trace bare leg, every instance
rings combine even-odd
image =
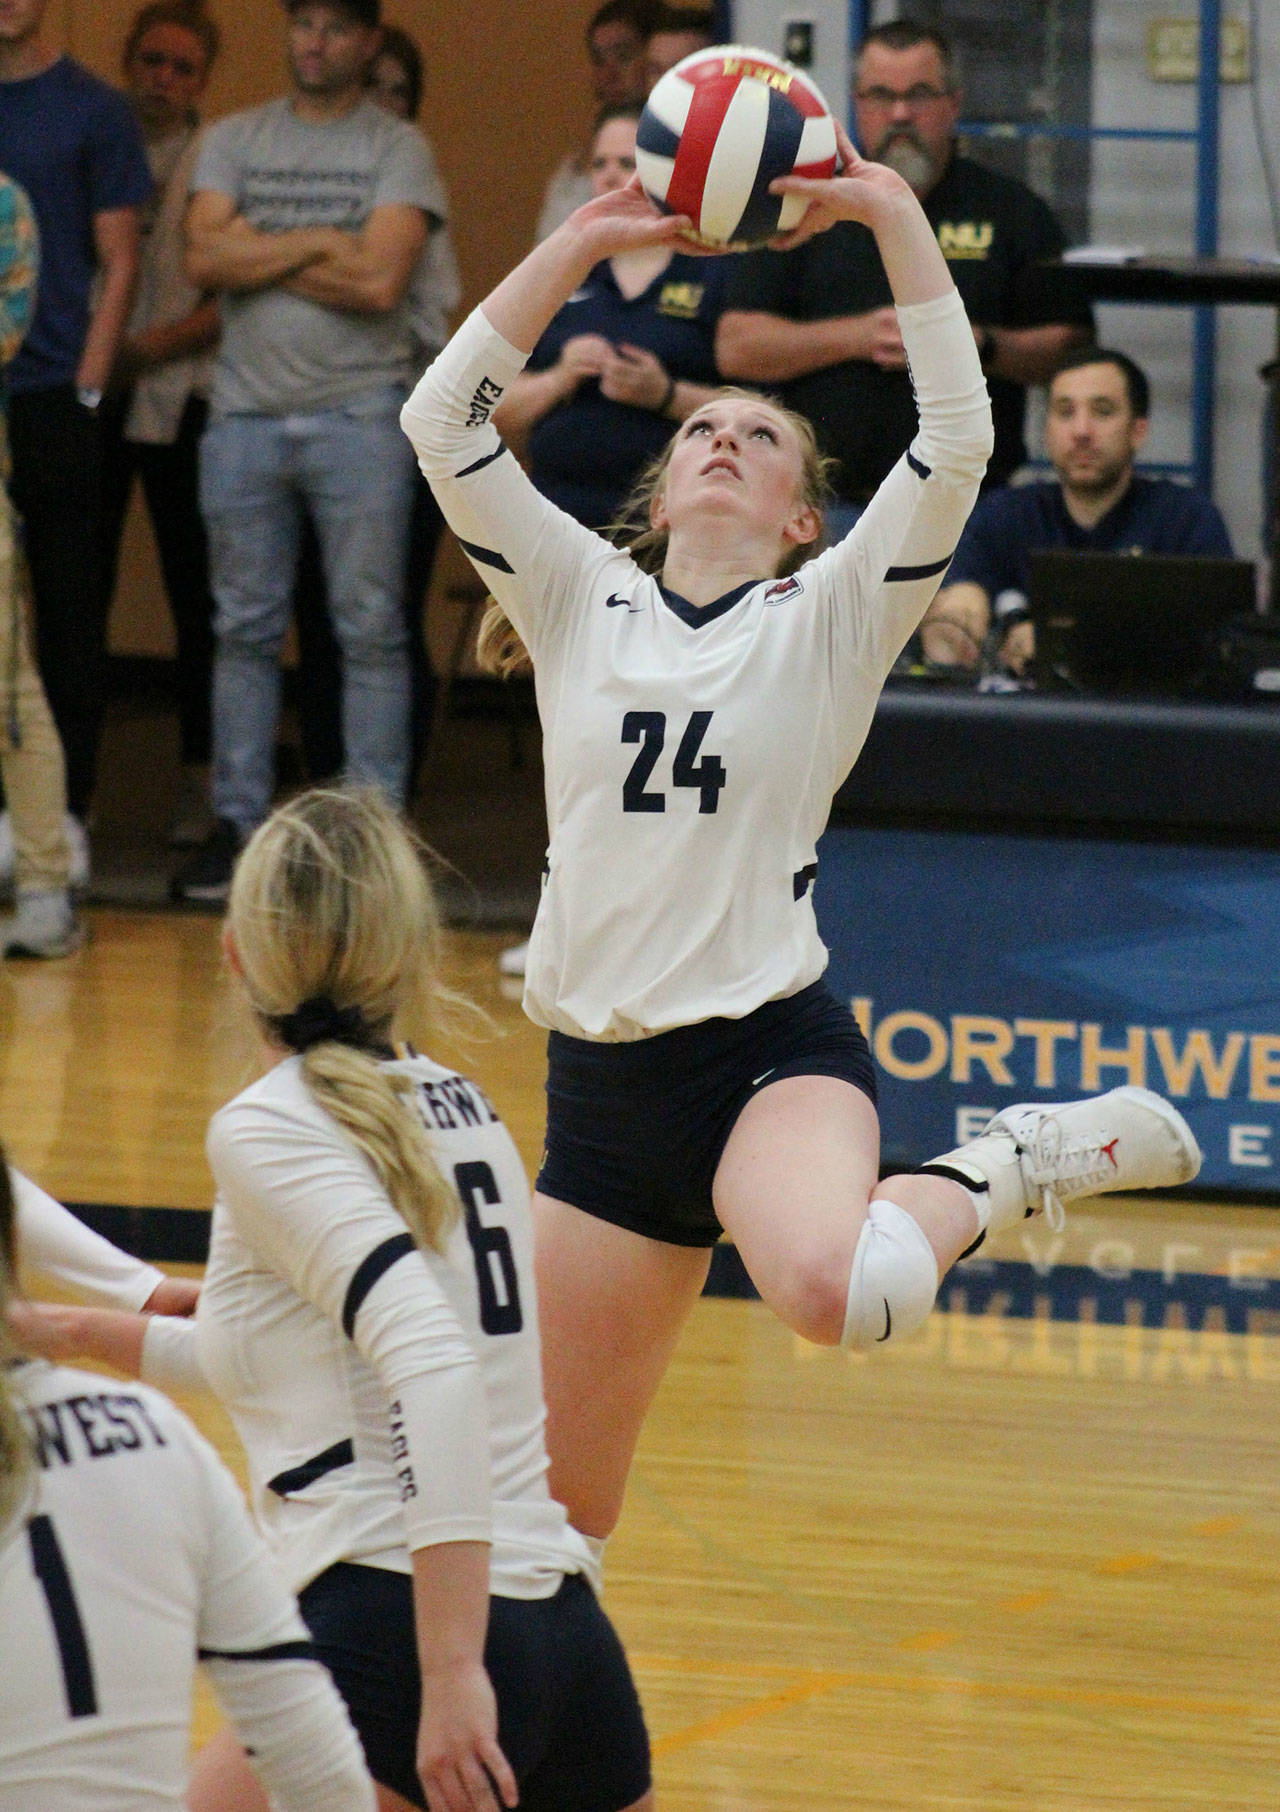
[[[896,1176],[878,1184],[879,1126],[873,1103],[855,1086],[832,1077],[787,1077],[762,1089],[746,1106],[733,1129],[718,1167],[713,1191],[716,1210],[763,1298],[788,1325],[813,1341],[831,1345],[841,1340],[854,1255],[871,1199],[889,1200],[912,1216],[926,1236],[942,1275],[973,1242],[980,1228],[967,1192],[948,1179],[934,1176]]]
[[[539,1193],[533,1202],[551,1492],[565,1505],[574,1526],[589,1536],[605,1538],[618,1521],[633,1453],[646,1414],[667,1367],[685,1321],[702,1288],[710,1264],[708,1251],[652,1241]]]

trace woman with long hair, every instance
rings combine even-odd
[[[18,1217],[8,1169],[0,1159],[0,1622],[5,1660],[0,1669],[0,1807],[9,1812],[56,1806],[59,1812],[106,1812],[125,1804],[181,1810],[187,1777],[193,1673],[198,1652],[265,1785],[290,1812],[372,1812],[374,1793],[338,1694],[312,1654],[297,1608],[248,1517],[236,1484],[206,1442],[159,1392],[24,1358],[7,1319],[16,1295]]]
[[[264,1074],[213,1117],[207,1149],[217,1188],[209,1260],[195,1323],[59,1308],[45,1322],[62,1345],[183,1388],[209,1384],[224,1401],[247,1453],[252,1505],[358,1730],[384,1812],[408,1804],[443,1812],[485,1812],[518,1802],[529,1812],[642,1812],[651,1804],[648,1740],[625,1655],[588,1582],[591,1558],[548,1489],[528,1187],[516,1148],[490,1103],[476,1085],[396,1039],[433,1033],[451,999],[441,982],[438,916],[420,852],[394,811],[372,793],[314,790],[279,808],[246,845],[234,872],[225,931],[226,954],[261,1039]],[[233,1733],[203,1750],[194,1770],[191,1812],[263,1806]]]
[[[874,233],[895,297],[919,407],[920,431],[848,537],[824,553],[818,465],[798,421],[764,397],[724,391],[694,410],[676,432],[650,483],[640,557],[582,528],[539,495],[503,448],[490,420],[550,320],[601,260],[680,241],[690,222],[658,213],[635,182],[585,204],[499,284],[424,376],[401,417],[447,518],[533,663],[544,735],[550,846],[527,966],[525,1010],[549,1031],[548,1125],[535,1212],[553,1489],[581,1531],[600,1542],[615,1525],[637,1436],[722,1230],[732,1237],[763,1299],[807,1339],[861,1349],[911,1333],[931,1311],[941,1273],[987,1234],[1083,1193],[1185,1182],[1200,1159],[1186,1122],[1154,1094],[1125,1088],[1082,1103],[1009,1109],[977,1140],[910,1175],[881,1180],[873,1066],[859,1026],[819,981],[827,960],[811,906],[817,844],[833,795],[861,749],[885,676],[932,598],[976,495],[992,443],[990,407],[972,332],[930,225],[907,184],[888,168],[864,161],[840,133],[843,173],[825,182],[788,177],[773,186],[811,198],[789,246],[842,218],[863,222]]]

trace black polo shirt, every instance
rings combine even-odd
[[[601,261],[556,315],[534,349],[526,368],[533,372],[555,365],[567,340],[582,334],[598,334],[615,345],[632,344],[653,353],[672,378],[707,385],[719,383],[714,356],[715,326],[724,303],[728,262],[676,252],[661,273],[636,297],[628,299],[620,292],[609,260]],[[676,424],[661,414],[604,398],[597,380],[587,380],[532,427],[529,438],[531,478],[541,492],[588,527],[601,528],[614,521],[643,468],[664,449]]]
[[[970,317],[976,325],[1023,327],[1059,323],[1092,327],[1089,306],[1068,294],[1060,277],[1039,267],[1041,260],[1059,257],[1067,242],[1049,206],[1025,185],[956,154],[923,204]],[[918,424],[909,377],[858,359],[820,369],[783,386],[783,399],[813,423],[823,450],[841,461],[836,485],[844,497],[866,500],[909,444]],[[733,262],[725,308],[765,311],[801,322],[861,313],[892,304],[890,286],[870,229],[843,221],[791,253],[755,252]],[[1024,441],[1025,387],[996,378],[989,379],[995,426],[995,449],[985,483],[1003,483],[1027,455]]]

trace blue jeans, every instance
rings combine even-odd
[[[281,416],[241,414],[213,418],[200,445],[200,501],[209,536],[211,583],[216,606],[211,799],[216,813],[247,834],[268,815],[274,788],[274,748],[280,703],[280,655],[289,620],[304,503],[314,522],[321,548],[334,630],[342,652],[342,723],[348,780],[377,785],[396,806],[404,803],[409,779],[409,662],[402,596],[414,471],[412,451],[398,424],[402,394],[390,386],[327,411]]]

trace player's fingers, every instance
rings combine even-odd
[[[489,1774],[474,1754],[467,1754],[459,1760],[459,1774],[466,1812],[499,1812],[497,1801]]]
[[[846,174],[862,163],[861,157],[840,120],[833,118],[838,156],[842,172]]]
[[[491,1739],[483,1739],[480,1745],[482,1759],[505,1807],[513,1808],[518,1804],[519,1796],[515,1775],[498,1743]]]

